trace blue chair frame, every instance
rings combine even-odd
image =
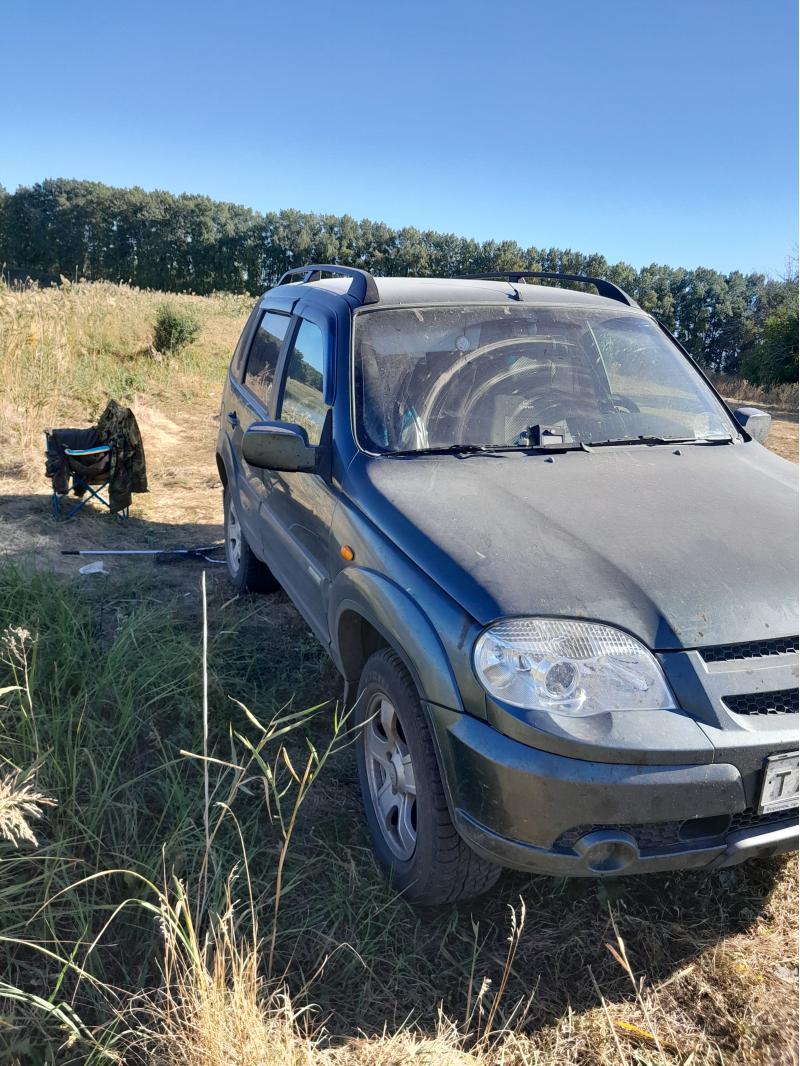
[[[66,521],[74,517],[83,506],[93,498],[111,510],[110,501],[100,494],[109,486],[112,465],[110,461],[108,474],[102,483],[91,484],[72,468],[69,457],[82,458],[93,458],[97,459],[104,455],[111,457],[112,449],[111,445],[100,445],[95,447],[86,449],[75,449],[65,448],[64,451],[73,481],[73,486],[83,489],[85,493],[78,502],[67,511],[62,506],[61,499],[57,493],[53,491],[52,498],[53,514],[56,519]],[[124,520],[129,517],[129,507],[116,512],[116,517]]]

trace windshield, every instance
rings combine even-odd
[[[584,444],[645,438],[692,439],[733,436],[733,427],[715,397],[685,358],[650,319],[636,313],[569,307],[472,306],[374,310],[355,317],[354,349],[357,435],[362,447],[373,452],[392,452],[467,446],[525,447],[548,441]]]

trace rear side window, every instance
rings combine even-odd
[[[244,377],[244,384],[264,405],[268,405],[270,390],[275,379],[278,358],[290,319],[286,316],[268,311],[263,317],[250,347]]]
[[[288,364],[281,419],[302,426],[307,432],[309,443],[313,445],[319,444],[327,409],[323,397],[323,335],[321,329],[311,322],[303,320],[298,331]]]
[[[254,322],[261,316],[260,304],[256,304],[248,318],[238,341],[231,360],[231,369],[235,374],[237,379],[241,379],[241,372],[243,367],[249,339],[251,335]]]

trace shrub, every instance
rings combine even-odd
[[[198,338],[202,328],[201,324],[195,313],[189,310],[184,310],[165,303],[158,306],[154,330],[154,346],[158,352],[173,354],[177,353]]]

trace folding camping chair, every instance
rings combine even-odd
[[[70,520],[92,497],[111,510],[110,500],[100,494],[109,486],[114,463],[113,447],[108,444],[83,449],[63,448],[68,473],[72,478],[74,492],[82,498],[68,510],[60,495],[54,490],[52,496],[53,512],[55,519]],[[129,518],[129,507],[125,508],[117,512],[117,517],[124,519]]]

